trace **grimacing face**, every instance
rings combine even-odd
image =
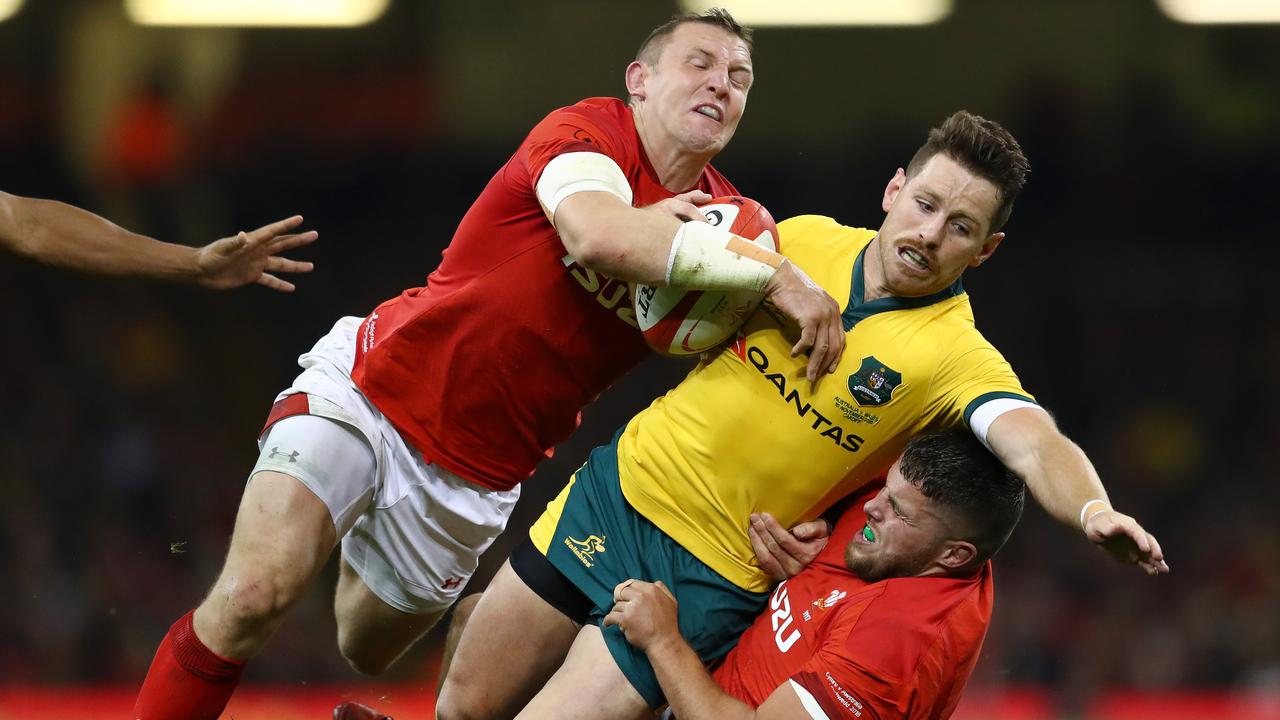
[[[849,570],[868,583],[894,577],[908,577],[922,574],[943,550],[948,534],[946,525],[931,503],[918,488],[903,477],[899,469],[899,462],[895,462],[888,473],[885,487],[863,506],[867,517],[866,524],[846,547],[845,560]]]
[[[676,27],[661,49],[657,62],[651,66],[633,61],[627,75],[629,93],[644,100],[641,111],[646,126],[661,133],[662,141],[676,144],[685,151],[697,154],[714,154],[720,151],[732,137],[742,116],[753,77],[750,54],[743,40],[723,29],[700,23],[685,23]]]
[[[875,257],[867,259],[878,263],[881,282],[890,294],[902,297],[927,296],[947,288],[969,267],[975,267],[989,258],[1004,237],[1003,233],[990,233],[990,227],[1001,200],[996,185],[970,171],[947,155],[940,153],[931,157],[914,177],[908,178],[900,168],[887,186],[882,203],[886,216],[876,240]]]

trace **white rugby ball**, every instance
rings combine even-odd
[[[747,291],[681,290],[636,283],[633,295],[637,322],[648,344],[660,353],[676,356],[696,355],[716,347],[730,338],[762,301],[764,294]],[[711,225],[727,227],[733,233],[775,252],[779,250],[776,224],[767,210],[756,201],[740,196],[716,198],[699,207]]]

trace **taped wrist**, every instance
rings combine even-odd
[[[1081,508],[1080,513],[1080,524],[1082,531],[1087,532],[1087,523],[1096,515],[1111,510],[1108,503],[1105,499],[1097,498],[1085,502]],[[1102,505],[1102,507],[1086,517],[1086,513],[1091,506],[1096,504]]]
[[[699,221],[690,221],[682,224],[674,236],[667,266],[666,279],[667,286],[679,289],[745,290],[763,292],[769,281],[785,260],[783,256],[753,243],[724,229]]]

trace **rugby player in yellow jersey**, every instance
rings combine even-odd
[[[509,717],[522,707],[521,718],[639,718],[665,702],[651,667],[615,626],[600,630],[617,585],[629,578],[663,582],[678,597],[681,633],[707,663],[725,654],[764,604],[770,583],[756,562],[747,530],[747,516],[766,510],[785,526],[815,517],[837,500],[884,471],[914,433],[964,424],[1025,482],[1041,506],[1122,561],[1136,563],[1151,575],[1168,571],[1158,544],[1134,519],[1113,510],[1090,462],[1027,393],[1006,361],[977,331],[960,275],[988,260],[1005,237],[1001,230],[1029,169],[1015,138],[994,122],[961,111],[951,116],[886,186],[882,205],[887,214],[879,231],[845,227],[826,217],[802,216],[779,225],[786,256],[843,303],[846,351],[834,373],[811,384],[805,377],[805,358],[793,358],[783,324],[767,312],[758,313],[744,326],[737,342],[703,361],[682,383],[629,422],[610,444],[596,449],[513,554],[481,599],[461,638],[446,684],[467,683],[472,698],[466,717]]]

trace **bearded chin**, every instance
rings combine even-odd
[[[874,583],[883,578],[881,570],[874,558],[856,555],[846,556],[846,565],[853,574],[865,582],[870,583]]]
[[[901,577],[909,577],[917,575],[924,569],[925,563],[917,558],[900,558],[895,561],[887,562],[877,562],[876,558],[861,556],[846,557],[846,565],[853,574],[866,583],[873,583],[892,578]]]

